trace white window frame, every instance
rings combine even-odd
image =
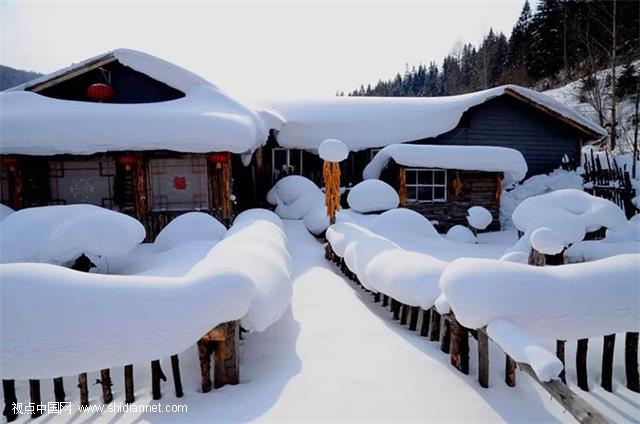
[[[292,149],[280,147],[274,147],[272,152],[271,159],[272,178],[272,182],[275,182],[276,178],[276,173],[277,171],[275,162],[276,160],[276,151],[284,151],[286,154],[286,166],[292,169],[291,161]],[[300,165],[295,175],[303,175],[303,150],[298,150]],[[295,155],[296,153],[292,153]]]
[[[447,170],[438,168],[405,168],[405,186],[407,190],[411,187],[415,189],[415,198],[411,198],[407,197],[407,202],[412,203],[442,203],[447,202],[448,191],[447,188]],[[432,191],[432,200],[418,199],[419,188],[425,188],[430,187]],[[430,184],[419,183],[419,172],[432,172],[432,183]],[[444,184],[435,184],[435,173],[444,173]],[[444,188],[444,198],[436,199],[435,192],[435,188]],[[415,173],[415,183],[407,183],[406,174],[411,172]]]

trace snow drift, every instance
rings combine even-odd
[[[348,204],[351,209],[356,212],[361,213],[379,212],[397,208],[399,204],[399,197],[395,189],[385,182],[377,179],[369,179],[361,182],[355,185],[349,192],[347,199]]]

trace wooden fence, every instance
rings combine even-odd
[[[456,320],[454,311],[443,315],[437,312],[434,307],[424,310],[416,306],[405,305],[384,294],[374,293],[373,302],[379,303],[392,314],[393,319],[399,321],[400,325],[408,325],[409,330],[416,331],[432,342],[439,343],[441,352],[450,355],[450,364],[464,374],[469,374],[469,339],[477,340],[478,348],[478,380],[480,387],[489,388],[489,338],[485,328],[477,329],[467,329]],[[517,363],[505,352],[505,384],[510,387],[516,386],[516,370],[519,369],[528,374],[539,384],[557,401],[581,423],[604,423],[609,422],[602,414],[570,390],[566,383],[566,377],[564,369],[560,376],[561,380],[543,382],[538,379],[530,365],[523,363]],[[626,333],[625,364],[628,389],[640,393],[640,379],[638,373],[638,333]],[[604,340],[601,386],[606,390],[612,392],[613,349],[616,335],[605,335]],[[588,391],[587,357],[588,339],[577,340],[576,362],[578,385],[582,390]],[[345,261],[330,250],[328,256],[339,268],[344,275],[362,289],[368,291],[358,280],[357,276],[346,266]],[[559,264],[558,255],[550,257],[534,253],[530,259],[532,265],[544,266],[547,259],[550,264]],[[565,365],[565,349],[566,341],[557,341],[557,356]]]
[[[203,392],[209,392],[212,388],[219,388],[227,384],[239,384],[239,340],[240,332],[239,321],[233,321],[219,325],[202,337],[197,343],[202,378],[201,385]],[[2,380],[4,396],[4,408],[3,412],[8,422],[14,421],[18,416],[14,407],[18,402],[16,394],[14,380]],[[152,396],[154,400],[162,399],[161,381],[168,381],[162,369],[159,359],[151,362],[151,372]],[[103,403],[108,404],[113,401],[112,383],[110,369],[102,369],[100,373],[100,378],[97,382],[101,387]],[[43,404],[41,399],[40,380],[29,380],[30,401],[35,407],[31,415],[32,419],[42,415],[43,410],[37,407]],[[129,404],[135,402],[133,372],[133,365],[125,365],[124,370],[124,385],[125,403]],[[170,357],[175,394],[178,399],[184,395],[180,371],[179,358],[177,354]],[[81,373],[78,377],[78,386],[80,393],[80,406],[89,406],[89,386],[87,373]],[[53,378],[55,402],[65,402],[66,396],[62,377]],[[214,359],[214,379],[212,385],[211,376],[211,358],[212,354]]]

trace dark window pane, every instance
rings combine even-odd
[[[431,201],[433,200],[432,195],[432,187],[419,187],[418,190],[418,200],[423,201]]]
[[[434,182],[435,184],[444,185],[445,183],[445,172],[443,171],[434,171]]]
[[[407,200],[410,201],[415,201],[416,199],[416,188],[414,187],[407,187]]]
[[[407,170],[406,172],[405,170],[405,180],[406,184],[415,184],[416,182],[416,172]]]
[[[433,184],[433,172],[431,171],[419,171],[418,176],[418,182],[421,184]]]
[[[434,200],[445,200],[445,188],[443,187],[435,187],[434,190]]]

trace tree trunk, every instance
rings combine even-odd
[[[616,66],[617,34],[617,21],[616,23],[617,15],[617,1],[613,0],[612,27],[612,40],[611,63],[611,71],[612,75],[611,82],[611,150],[613,151],[616,147],[617,130],[616,115],[617,100],[616,93]]]
[[[105,404],[109,404],[113,399],[112,391],[111,388],[112,384],[110,374],[110,369],[102,369],[101,372],[101,380],[100,378],[101,383],[103,396],[103,400]]]
[[[172,376],[173,374],[174,385],[176,397],[181,398],[183,395],[183,391],[180,372],[179,363],[179,358],[177,354],[171,356]]]
[[[576,360],[577,381],[580,388],[585,391],[589,391],[588,384],[587,359],[588,343],[588,339],[579,339],[577,343]]]
[[[627,384],[627,388],[632,391],[640,393],[640,379],[638,367],[638,352],[639,332],[627,332],[625,338],[625,369]]]
[[[125,395],[125,402],[128,404],[133,403],[135,400],[134,390],[133,369],[133,365],[126,365],[124,368]]]
[[[81,373],[78,377],[79,382],[78,386],[80,390],[80,405],[84,406],[88,406],[89,404],[89,395],[87,379],[87,373]]]
[[[601,385],[607,392],[612,392],[613,368],[614,357],[615,337],[615,333],[610,335],[604,336],[601,377]]]
[[[478,348],[478,380],[481,387],[485,388],[489,388],[489,368],[490,364],[489,357],[489,342],[487,334],[484,330],[478,330],[477,334]]]
[[[53,378],[54,390],[54,397],[56,402],[64,402],[65,400],[66,395],[64,391],[63,377]]]

